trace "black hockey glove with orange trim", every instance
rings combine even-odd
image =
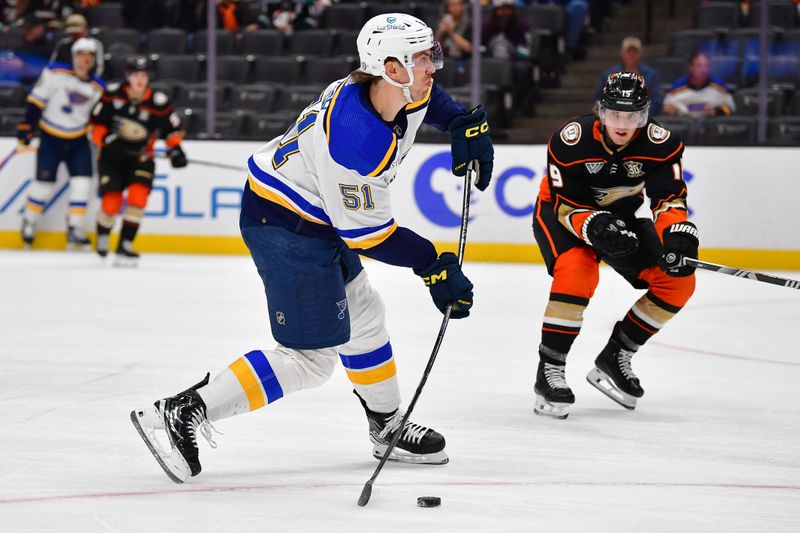
[[[692,275],[696,268],[692,266],[682,265],[684,257],[698,259],[699,233],[694,224],[688,221],[673,224],[665,228],[663,234],[663,245],[664,251],[662,256],[659,260],[659,267],[669,275],[675,277],[684,277]]]
[[[459,319],[469,316],[473,301],[473,285],[463,273],[459,264],[457,256],[449,251],[441,254],[437,260],[425,269],[413,271],[422,278],[424,283],[429,288],[434,304],[444,314],[448,304],[453,304],[450,318]]]

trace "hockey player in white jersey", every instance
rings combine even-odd
[[[105,86],[102,80],[89,74],[95,63],[97,50],[94,39],[80,38],[72,46],[73,65],[53,63],[46,67],[27,99],[27,108],[25,118],[17,127],[17,136],[21,144],[29,145],[37,127],[41,130],[35,179],[31,184],[23,217],[21,233],[24,244],[29,247],[34,241],[37,223],[53,193],[56,182],[57,170],[61,162],[65,163],[70,174],[69,193],[69,211],[67,223],[67,239],[70,246],[84,247],[90,244],[83,227],[84,220],[90,195],[93,170],[91,150],[87,136],[88,123],[92,110],[104,91]]]
[[[396,431],[402,432],[390,459],[411,463],[446,464],[445,438],[435,430],[410,421],[400,428],[402,415],[394,354],[386,327],[384,306],[362,267],[358,254],[412,269],[428,287],[435,305],[443,312],[448,304],[453,304],[452,318],[468,317],[473,298],[472,286],[452,253],[438,254],[432,242],[397,223],[391,213],[389,188],[423,121],[451,134],[454,173],[464,176],[469,160],[480,160],[479,190],[487,188],[492,174],[493,151],[486,114],[480,106],[468,113],[433,82],[433,73],[442,65],[441,48],[434,42],[432,30],[416,17],[390,13],[368,20],[357,39],[361,67],[346,78],[333,82],[303,112],[283,136],[272,140],[250,157],[239,226],[265,287],[272,333],[279,346],[271,350],[253,350],[234,361],[209,382],[208,377],[190,389],[131,413],[131,420],[167,476],[179,483],[201,471],[195,434],[211,438],[210,422],[257,409],[290,393],[324,384],[340,359],[366,413],[374,456],[379,459]],[[165,432],[169,444],[159,444],[158,433]]]

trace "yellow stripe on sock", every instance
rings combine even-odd
[[[352,383],[360,385],[371,385],[382,382],[396,375],[396,365],[393,357],[390,361],[379,367],[370,370],[360,371],[346,370],[347,374]]]
[[[251,411],[255,410],[265,405],[264,393],[258,380],[248,363],[244,358],[240,358],[233,362],[229,367],[237,378],[246,394]]]

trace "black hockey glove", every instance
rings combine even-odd
[[[168,151],[168,155],[170,159],[171,164],[173,168],[179,168],[186,167],[188,163],[186,156],[179,144]]]
[[[448,304],[453,304],[450,318],[459,319],[469,316],[473,301],[473,285],[463,273],[460,266],[456,254],[446,252],[441,254],[436,261],[426,268],[421,270],[414,269],[416,274],[422,277],[424,283],[429,289],[434,303],[439,310],[444,313]]]
[[[16,135],[18,139],[20,145],[28,146],[33,138],[34,132],[32,125],[26,122],[22,122],[24,123],[19,123],[16,127]]]
[[[608,212],[601,212],[585,222],[584,238],[600,255],[615,259],[629,256],[637,250],[638,244],[638,236],[628,228],[624,220]]]
[[[487,114],[481,105],[467,114],[452,119],[448,127],[451,137],[452,172],[458,176],[464,176],[467,171],[467,165],[472,159],[477,159],[480,165],[478,181],[475,185],[479,190],[484,191],[490,183],[493,167],[494,151],[487,119]]]
[[[688,221],[670,225],[663,231],[663,244],[664,252],[659,261],[659,267],[669,275],[675,277],[683,277],[692,275],[696,268],[692,266],[682,265],[683,258],[686,257],[694,259],[698,258],[699,233],[695,225]]]

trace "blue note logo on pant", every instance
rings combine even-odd
[[[347,300],[345,299],[340,301],[336,302],[339,310],[339,315],[338,313],[337,318],[340,320],[344,320],[345,316],[345,312],[347,308]]]

